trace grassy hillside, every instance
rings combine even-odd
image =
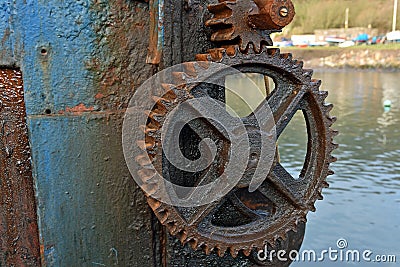
[[[393,0],[292,0],[296,9],[296,15],[294,20],[288,28],[288,32],[292,34],[301,34],[312,33],[315,29],[338,28],[344,28],[345,12],[346,8],[350,8],[349,17],[349,27],[368,27],[369,24],[372,28],[377,28],[383,33],[390,31],[392,27],[393,4]],[[397,21],[398,29],[400,28],[400,11],[399,9]]]

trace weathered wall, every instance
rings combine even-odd
[[[24,75],[25,96],[37,201],[42,260],[46,266],[148,266],[154,259],[152,219],[143,195],[129,175],[122,153],[121,138],[121,126],[124,109],[137,86],[153,73],[151,66],[145,64],[148,39],[148,4],[140,1],[124,0],[78,0],[74,1],[48,0],[13,0],[0,2],[0,65],[20,67]]]
[[[11,0],[0,3],[0,65],[19,67],[24,74],[25,100],[32,154],[33,172],[35,183],[42,261],[46,266],[159,266],[163,263],[168,266],[249,266],[250,262],[246,258],[233,259],[228,255],[222,260],[215,255],[208,257],[202,252],[193,252],[187,246],[183,248],[174,237],[168,237],[150,212],[142,192],[135,184],[126,167],[122,152],[121,131],[124,110],[137,87],[159,69],[186,61],[194,61],[196,53],[203,53],[213,46],[208,40],[210,31],[202,25],[210,16],[206,7],[212,0],[175,1],[165,0],[165,38],[163,59],[159,68],[145,64],[149,39],[149,5],[144,1],[124,0]]]

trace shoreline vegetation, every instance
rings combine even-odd
[[[293,58],[304,61],[304,66],[308,68],[321,69],[344,69],[348,68],[359,69],[391,69],[400,70],[400,44],[383,44],[381,45],[362,45],[345,48],[333,47],[308,47],[304,48],[292,47],[285,47],[281,48],[282,53],[293,53]]]

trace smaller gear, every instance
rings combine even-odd
[[[246,51],[249,47],[249,44],[253,44],[254,50],[259,53],[263,45],[274,45],[269,35],[274,32],[279,32],[283,27],[287,25],[293,20],[295,13],[293,3],[289,0],[238,0],[234,1],[220,0],[218,4],[208,6],[209,11],[215,16],[206,22],[206,26],[208,26],[215,30],[214,34],[210,37],[212,41],[221,43],[222,46],[229,45],[239,45],[242,51]]]

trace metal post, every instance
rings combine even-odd
[[[398,4],[398,0],[394,0],[394,5],[393,18],[393,22],[392,31],[396,31],[397,14]]]

